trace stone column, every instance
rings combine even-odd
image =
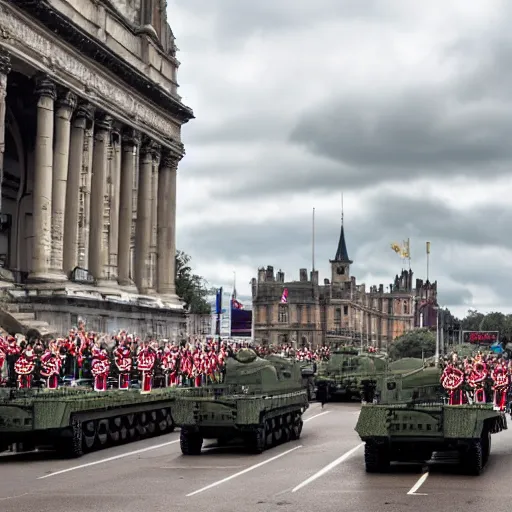
[[[155,145],[152,141],[146,139],[141,149],[141,153],[137,207],[136,231],[135,246],[135,269],[134,276],[136,285],[140,294],[147,294],[150,288],[149,278],[150,250],[151,226],[151,183]]]
[[[3,172],[3,168],[5,145],[5,124],[6,106],[7,84],[7,76],[11,69],[10,58],[8,54],[4,53],[0,53],[0,213],[2,210],[2,192]]]
[[[176,251],[175,240],[176,196],[176,187],[177,169],[179,158],[167,151],[162,156],[160,168],[158,185],[157,248],[157,290],[159,294],[170,297],[175,295],[175,255]]]
[[[58,98],[55,120],[55,139],[53,157],[52,214],[52,222],[51,269],[54,279],[67,279],[63,271],[63,246],[64,230],[66,210],[66,193],[69,163],[70,137],[71,126],[70,122],[73,111],[76,106],[77,99],[75,95],[68,91]]]
[[[110,206],[109,229],[108,257],[109,279],[113,280],[117,285],[118,269],[118,255],[119,233],[120,192],[121,162],[121,134],[117,129],[112,134],[112,156],[110,174]]]
[[[158,144],[155,148],[152,172],[151,185],[151,228],[150,251],[150,261],[149,274],[150,290],[152,293],[156,292],[157,282],[157,226],[158,204],[158,180],[161,148]]]
[[[37,109],[37,123],[34,164],[33,201],[33,237],[32,270],[29,276],[30,280],[46,280],[52,278],[49,274],[51,258],[52,193],[53,173],[53,146],[54,124],[54,104],[56,97],[56,86],[46,75],[39,75],[36,80],[36,87],[35,92],[38,96]]]
[[[131,246],[132,224],[133,196],[133,184],[135,168],[135,159],[136,149],[140,142],[139,134],[133,129],[123,131],[122,138],[122,143],[120,191],[119,235],[118,240],[118,281],[121,286],[133,286],[133,282],[130,278],[130,268]]]
[[[63,270],[67,277],[78,264],[78,234],[79,212],[80,190],[81,174],[83,165],[85,132],[88,120],[91,123],[94,115],[94,109],[90,106],[86,104],[80,104],[77,109],[74,120],[72,124],[71,131],[69,162],[66,191],[66,213],[64,217],[64,238],[63,261]]]
[[[105,251],[103,245],[103,231],[104,201],[106,189],[106,177],[108,150],[112,120],[111,116],[104,114],[95,120],[95,135],[93,155],[91,193],[90,214],[89,255],[89,269],[96,280],[99,281],[104,278],[104,267]]]

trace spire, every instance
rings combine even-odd
[[[335,262],[350,263],[351,265],[352,261],[349,258],[347,249],[346,244],[344,232],[344,219],[343,196],[343,192],[341,195],[341,229],[340,236],[336,253],[335,257],[333,261]]]
[[[352,262],[349,258],[345,239],[344,228],[342,223],[341,229],[340,236],[336,253],[335,257],[333,261],[337,262],[352,263]]]

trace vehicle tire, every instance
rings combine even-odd
[[[388,471],[390,467],[390,451],[388,447],[384,445],[379,445],[374,443],[366,442],[364,454],[366,473],[382,473]]]
[[[196,456],[201,454],[203,439],[199,433],[190,431],[182,428],[180,434],[180,444],[181,450],[183,455],[191,455]]]
[[[482,448],[483,466],[485,467],[489,459],[489,458],[491,451],[492,442],[491,433],[489,430],[484,430],[483,434],[482,435]]]
[[[470,441],[462,455],[461,460],[461,467],[464,474],[476,476],[480,475],[484,466],[484,456],[482,443],[482,439]]]

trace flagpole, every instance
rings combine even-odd
[[[314,273],[315,269],[315,208],[313,208],[312,217],[312,270]]]
[[[428,283],[429,279],[429,264],[430,246],[430,242],[427,241],[426,244],[426,280]]]
[[[409,272],[411,269],[411,257],[410,244],[410,240],[409,236],[407,240],[407,244],[408,262],[408,266]]]

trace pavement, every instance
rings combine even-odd
[[[512,429],[493,436],[492,454],[484,473],[478,477],[461,476],[447,466],[432,467],[413,465],[396,467],[388,474],[374,475],[364,473],[363,446],[354,430],[359,412],[359,404],[330,403],[322,410],[319,404],[313,403],[304,416],[305,424],[300,440],[284,444],[258,455],[250,455],[236,447],[218,447],[213,443],[207,443],[199,457],[185,457],[181,455],[178,432],[89,454],[79,459],[63,460],[50,453],[0,455],[0,512],[133,512],[137,511],[224,512],[373,512],[390,511],[439,512],[478,511],[509,512],[512,495]]]

